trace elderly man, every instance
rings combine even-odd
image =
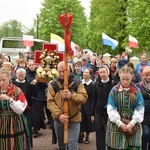
[[[64,65],[65,65],[64,61],[62,61],[58,63],[58,72],[59,76],[56,81],[52,81],[48,87],[47,100],[47,105],[48,109],[52,112],[52,115],[54,119],[54,126],[58,142],[58,144],[59,150],[66,150],[67,148],[70,150],[78,150],[78,140],[80,128],[81,116],[80,110],[81,106],[81,104],[83,104],[86,102],[87,98],[88,97],[83,85],[80,80],[76,79],[70,72],[68,78],[69,90],[63,90],[64,80]],[[63,103],[64,99],[65,97],[68,101],[69,108],[69,112],[68,116],[64,115]],[[68,145],[66,144],[64,144],[64,124],[67,123],[68,121]]]
[[[135,68],[140,74],[141,76],[145,75],[143,73],[144,68],[148,66],[150,66],[150,62],[147,61],[147,59],[146,54],[142,54],[144,55],[141,55],[141,61],[137,64]]]

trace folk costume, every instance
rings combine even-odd
[[[5,94],[10,97],[10,100],[9,101],[4,99],[0,100],[0,149],[3,150],[30,150],[30,141],[29,136],[30,138],[29,131],[26,119],[23,113],[23,112],[27,106],[27,102],[25,96],[22,91],[18,87],[13,84],[10,84],[7,92],[3,92],[1,89],[1,94]]]
[[[32,117],[31,113],[32,103],[32,96],[35,96],[36,95],[36,91],[34,90],[33,85],[29,83],[25,80],[21,82],[20,82],[17,78],[14,82],[15,85],[21,89],[25,96],[28,103],[28,107],[25,109],[24,114],[27,120],[29,128],[30,133],[31,147],[33,147],[32,132]]]
[[[106,141],[107,149],[112,150],[110,149],[116,150],[117,148],[117,150],[121,149],[121,150],[125,149],[132,150],[140,150],[141,148],[141,138],[142,134],[141,127],[141,122],[143,121],[144,113],[144,104],[142,95],[139,88],[138,88],[132,83],[131,82],[130,87],[126,88],[124,88],[119,82],[111,91],[109,95],[107,107],[107,111],[109,118],[107,123],[106,136]],[[137,130],[134,135],[131,136],[127,135],[120,130],[120,126],[122,123],[121,118],[129,119],[132,125],[137,127]],[[129,96],[132,92],[135,96],[135,100],[130,97],[132,96]]]

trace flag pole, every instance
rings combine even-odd
[[[103,41],[103,33],[102,33],[101,46],[101,60],[103,57],[104,50]]]
[[[103,57],[104,51],[104,47],[102,43],[101,45],[101,60]]]

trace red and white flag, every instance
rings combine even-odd
[[[23,35],[23,46],[27,46],[32,47],[34,44],[33,39],[35,38],[33,36],[29,35]]]
[[[74,56],[75,55],[79,52],[81,51],[80,45],[79,47],[76,43],[75,43],[71,41],[71,47],[74,52]]]
[[[129,36],[129,41],[128,45],[131,49],[131,47],[134,48],[140,48],[138,46],[138,42],[136,38],[135,38],[130,35]]]

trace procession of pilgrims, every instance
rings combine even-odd
[[[150,105],[149,99],[150,85],[150,63],[146,55],[147,54],[142,54],[140,59],[136,65],[130,61],[129,56],[125,51],[121,55],[111,56],[107,59],[94,53],[91,54],[78,52],[76,56],[68,57],[69,75],[79,82],[78,86],[82,84],[85,92],[83,104],[82,102],[80,112],[83,119],[79,121],[80,127],[77,138],[78,143],[90,144],[90,134],[95,131],[96,149],[101,150],[106,149],[110,150],[125,149],[145,150],[149,149],[150,123],[149,111]],[[56,120],[55,116],[49,107],[47,102],[48,98],[48,88],[51,84],[52,80],[48,82],[41,82],[36,80],[38,66],[35,62],[34,57],[29,53],[25,53],[22,57],[17,59],[16,62],[12,62],[11,57],[7,54],[4,53],[0,55],[0,126],[1,127],[0,134],[0,149],[5,150],[14,149],[19,150],[23,149],[30,150],[33,146],[33,142],[34,138],[42,138],[38,136],[42,128],[46,130],[47,124],[53,132],[53,144],[59,143],[54,124]],[[74,92],[77,93],[76,87],[73,88]],[[131,133],[134,128],[135,133]],[[60,76],[58,72],[58,78]]]

